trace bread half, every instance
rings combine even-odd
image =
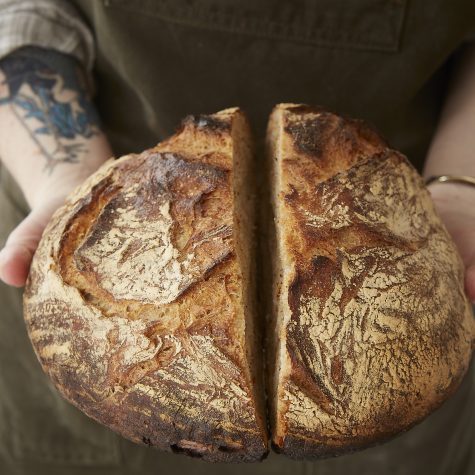
[[[31,340],[43,367],[63,395],[91,417],[136,442],[213,461],[254,461],[262,459],[268,451],[260,366],[262,346],[255,331],[253,224],[251,139],[247,120],[238,109],[229,109],[212,115],[187,118],[176,135],[148,151],[107,163],[70,196],[65,206],[58,210],[47,228],[34,258],[24,298],[26,320]]]
[[[390,149],[373,130],[362,122],[343,118],[316,108],[293,104],[281,104],[275,108],[270,118],[267,139],[272,169],[272,198],[275,223],[273,319],[273,337],[269,343],[274,364],[269,389],[272,441],[277,450],[294,458],[331,456],[366,447],[387,439],[419,422],[452,394],[459,384],[469,364],[474,340],[474,319],[463,290],[463,267],[454,245],[436,212],[419,175],[402,155]]]

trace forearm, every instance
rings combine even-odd
[[[475,177],[475,46],[471,46],[464,51],[460,66],[454,78],[447,101],[444,107],[439,125],[428,154],[423,175],[428,176],[448,174],[455,175],[467,175]],[[447,184],[443,184],[447,188],[456,188]],[[442,184],[436,187],[441,188]]]
[[[24,48],[13,53],[0,61],[0,158],[21,187],[30,206],[45,198],[44,194],[53,189],[56,194],[66,193],[100,166],[112,154],[107,140],[100,128],[98,118],[80,67],[73,58],[50,50],[40,50],[36,48]]]
[[[446,102],[438,128],[433,140],[427,159],[424,172],[425,177],[437,175],[458,175],[475,177],[475,46],[467,49],[461,58],[459,69],[452,82],[451,91]],[[475,303],[475,187],[466,184],[449,182],[447,183],[433,182],[429,187],[435,206],[445,225],[454,240],[465,266],[465,290],[471,301]]]

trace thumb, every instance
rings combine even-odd
[[[44,210],[41,212],[34,210],[11,232],[4,247],[0,252],[0,279],[9,285],[20,287],[25,284],[28,274],[32,258],[40,240],[44,229],[53,211],[49,212]]]

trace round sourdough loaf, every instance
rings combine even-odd
[[[189,117],[176,135],[149,151],[109,161],[68,198],[67,203],[56,212],[45,232],[34,258],[24,297],[25,318],[31,340],[43,367],[63,395],[87,414],[133,441],[214,461],[253,461],[262,459],[268,450],[265,417],[253,369],[251,342],[252,318],[246,279],[251,269],[242,268],[247,259],[239,254],[235,240],[235,207],[243,201],[233,196],[233,162],[243,168],[250,157],[249,130],[244,116],[235,108],[210,116]]]

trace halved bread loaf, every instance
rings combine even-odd
[[[475,335],[473,315],[463,291],[463,267],[454,245],[437,214],[419,175],[402,155],[388,148],[383,140],[363,122],[345,119],[316,108],[292,104],[281,104],[274,109],[270,119],[267,138],[273,172],[271,185],[275,224],[273,321],[270,325],[275,336],[270,341],[274,366],[269,388],[272,440],[277,450],[295,458],[335,455],[377,443],[413,426],[441,404],[458,386],[469,364]]]
[[[176,135],[148,151],[109,162],[82,185],[55,214],[46,231],[34,258],[24,298],[25,316],[30,336],[42,366],[65,397],[89,415],[133,441],[214,461],[254,461],[262,459],[268,450],[260,364],[262,346],[255,331],[253,223],[251,138],[246,118],[238,109],[229,109],[210,116],[188,117]]]
[[[145,152],[110,161],[70,196],[50,221],[34,258],[24,298],[25,317],[31,340],[43,367],[63,395],[90,416],[136,442],[213,461],[260,461],[268,451],[259,319],[256,310],[256,292],[263,293],[262,282],[256,282],[254,174],[249,127],[243,114],[236,108],[208,116],[188,117],[176,135]],[[420,177],[403,156],[392,150],[366,124],[303,105],[280,104],[271,115],[266,142],[272,165],[271,188],[275,224],[271,254],[273,258],[273,318],[268,324],[268,399],[274,448],[294,458],[323,457],[366,447],[406,430],[432,412],[457,388],[468,366],[475,336],[475,324],[463,290],[463,266],[452,242],[436,213]]]

